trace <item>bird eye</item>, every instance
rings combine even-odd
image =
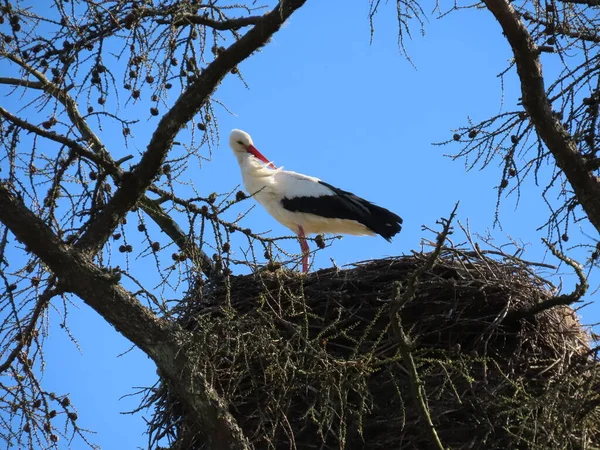
[[[245,145],[242,141],[238,140],[237,143],[243,146],[245,146]]]

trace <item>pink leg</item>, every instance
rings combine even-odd
[[[302,270],[304,273],[308,272],[310,248],[306,240],[306,237],[302,226],[298,225],[298,234],[300,242],[301,249],[303,257],[302,258]]]

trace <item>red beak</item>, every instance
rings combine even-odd
[[[252,145],[247,146],[247,151],[260,160],[265,163],[269,167],[276,170],[276,166],[273,164],[263,155]]]

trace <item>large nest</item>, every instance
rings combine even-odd
[[[414,296],[400,311],[400,324],[412,340],[410,352],[421,380],[413,380],[397,333],[393,332],[391,306],[404,295],[409,278],[428,261],[426,254],[372,261],[347,270],[326,269],[304,276],[282,271],[235,277],[205,288],[182,305],[180,323],[193,332],[197,371],[206,376],[226,402],[248,439],[258,448],[297,449],[424,449],[435,448],[411,383],[421,382],[426,396],[426,405],[443,446],[455,449],[502,449],[525,448],[579,449],[600,447],[599,368],[585,333],[570,306],[558,306],[533,314],[532,308],[554,298],[552,287],[527,265],[513,259],[491,259],[478,253],[444,249],[433,268],[420,275]],[[188,424],[165,383],[156,395],[155,435],[170,436],[179,448],[203,448],[201,436],[177,442],[194,424]]]

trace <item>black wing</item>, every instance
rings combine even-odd
[[[364,225],[374,232],[389,240],[401,230],[402,219],[394,213],[357,196],[353,193],[342,190],[322,181],[318,182],[330,189],[334,193],[330,195],[297,197],[290,198],[284,197],[281,201],[283,207],[289,211],[309,213],[324,217],[341,219],[354,220]]]

